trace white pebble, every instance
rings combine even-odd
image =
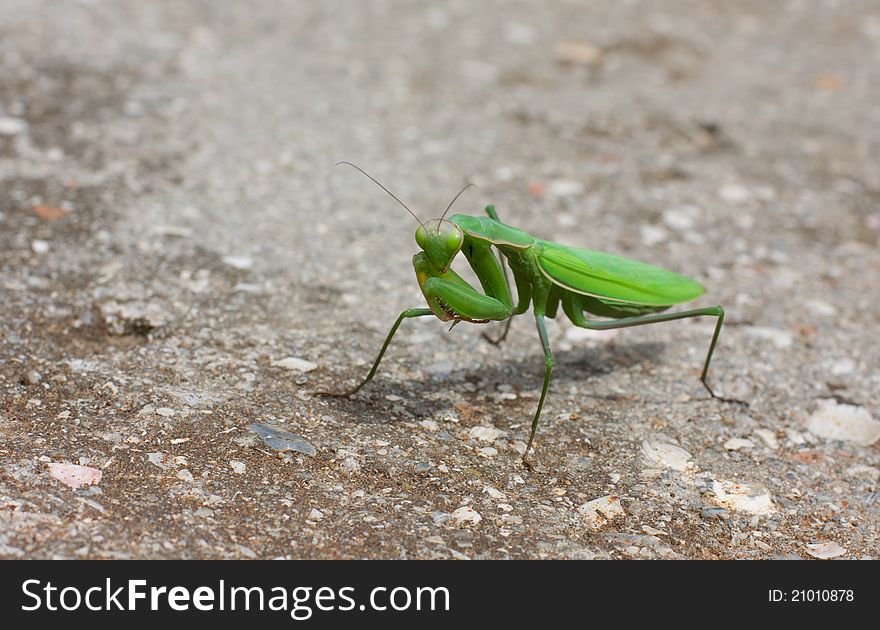
[[[27,123],[25,120],[17,118],[2,116],[4,117],[0,117],[0,135],[10,136],[17,135],[23,132],[27,129]]]
[[[773,513],[775,508],[769,491],[760,484],[752,484],[733,481],[720,481],[712,480],[708,487],[715,495],[713,501],[723,507],[755,514],[764,515]]]
[[[645,440],[642,445],[642,455],[650,462],[668,468],[679,471],[684,471],[691,465],[690,461],[691,457],[690,453],[679,447],[665,442]]]
[[[795,445],[799,446],[804,445],[806,441],[803,435],[799,432],[795,430],[790,428],[786,428],[785,431],[787,438]]]
[[[755,445],[751,440],[739,438],[732,438],[725,441],[723,445],[726,450],[736,451],[742,448],[753,448]]]
[[[767,447],[774,450],[778,448],[779,444],[775,433],[767,429],[761,428],[755,430],[754,433],[765,443]]]
[[[694,227],[696,211],[689,206],[681,209],[671,209],[664,212],[662,216],[663,222],[669,227],[675,230],[682,231],[686,231]]]
[[[733,184],[729,184],[722,187],[719,192],[720,197],[725,201],[732,203],[743,203],[751,199],[752,195],[748,188],[740,185]]]
[[[469,430],[468,435],[470,438],[479,440],[484,442],[491,443],[495,441],[499,437],[504,434],[504,432],[492,426],[476,426]]]
[[[745,330],[752,336],[764,340],[770,341],[776,348],[783,349],[791,347],[793,343],[793,335],[789,332],[778,328],[749,326]]]
[[[849,374],[855,371],[856,365],[853,359],[845,358],[834,362],[831,366],[830,370],[833,375],[838,376]]]
[[[493,499],[502,500],[506,498],[506,494],[492,487],[487,485],[488,486],[484,486],[483,491],[487,494]]]
[[[246,471],[246,464],[240,461],[232,460],[229,465],[236,474],[244,474]]]
[[[809,300],[805,302],[805,306],[815,315],[826,317],[832,317],[837,315],[837,309],[832,305],[824,301],[813,299],[815,300]]]
[[[524,24],[514,23],[510,23],[505,28],[504,32],[506,40],[510,43],[527,46],[535,44],[537,37],[535,30],[530,26]]]
[[[591,330],[577,327],[573,327],[566,330],[565,339],[573,343],[590,342],[607,343],[614,339],[618,334],[620,330]]]
[[[866,465],[860,464],[849,467],[846,472],[847,476],[864,478],[874,482],[880,481],[880,469]]]
[[[318,366],[317,364],[300,358],[292,357],[288,357],[271,363],[275,367],[279,367],[293,371],[308,372],[315,370]]]
[[[817,436],[830,440],[838,440],[850,442],[863,446],[869,446],[880,440],[880,422],[874,420],[868,411],[860,407],[838,403],[832,399],[820,400],[817,410],[810,417],[807,422],[807,429]]]
[[[806,546],[807,553],[811,556],[818,559],[832,559],[843,555],[847,553],[847,550],[834,541],[822,543],[810,544]]]
[[[253,261],[251,257],[243,256],[228,255],[221,258],[225,263],[239,270],[249,270],[253,265]]]
[[[49,475],[74,489],[82,486],[86,486],[98,484],[102,478],[102,471],[91,467],[80,465],[64,463],[48,463]]]
[[[324,518],[324,513],[319,510],[314,508],[309,512],[308,520],[313,521],[318,521]]]
[[[498,453],[497,449],[491,446],[487,446],[477,450],[478,455],[482,457],[490,458],[495,457]]]
[[[187,482],[193,482],[194,478],[193,474],[189,470],[184,468],[177,472],[176,476],[177,478]]]
[[[581,505],[578,510],[588,527],[595,529],[601,528],[615,519],[625,517],[625,512],[617,495],[608,495],[590,501]]]
[[[668,231],[661,227],[650,225],[643,225],[640,229],[642,243],[647,247],[651,247],[666,241],[668,239],[669,235]]]
[[[47,241],[38,239],[34,239],[31,243],[31,247],[33,252],[40,255],[48,253],[50,249],[50,243]]]
[[[468,506],[462,506],[451,513],[451,518],[459,525],[468,523],[477,524],[481,522],[482,518],[480,514]]]
[[[341,468],[351,473],[356,472],[361,468],[360,463],[357,458],[353,456],[349,456],[344,459],[341,463]]]
[[[583,194],[585,187],[581,182],[570,180],[561,179],[550,182],[545,192],[550,196],[559,198],[572,197]]]

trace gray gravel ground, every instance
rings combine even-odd
[[[0,557],[186,558],[673,558],[874,557],[878,555],[880,362],[880,7],[873,1],[259,2],[255,3],[1,0],[0,22]],[[708,400],[697,379],[712,322],[676,322],[597,337],[555,320],[550,332],[558,363],[530,471],[519,459],[544,368],[531,317],[516,320],[508,343],[498,349],[482,341],[477,325],[447,329],[437,321],[407,321],[373,385],[351,400],[318,399],[317,389],[347,387],[363,375],[398,312],[421,303],[411,264],[415,222],[364,177],[332,165],[343,158],[368,168],[424,217],[436,216],[465,181],[477,182],[456,208],[474,214],[493,202],[504,219],[541,237],[629,256],[695,276],[710,288],[699,305],[724,304],[729,316],[711,376],[718,390],[751,401],[748,409]],[[247,428],[256,422],[300,434],[317,453],[276,452]],[[100,470],[98,482],[73,489],[60,481],[61,463]],[[290,357],[315,363],[312,371],[290,370]]]

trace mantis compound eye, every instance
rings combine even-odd
[[[451,250],[457,251],[462,246],[463,236],[461,232],[458,228],[453,226],[453,228],[448,231],[446,237],[446,246]]]
[[[417,229],[415,235],[415,239],[418,246],[424,251],[426,247],[427,237],[427,232],[424,226],[420,225]]]

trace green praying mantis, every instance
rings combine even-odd
[[[458,198],[472,184],[468,184],[455,196],[439,219],[423,222],[387,188],[361,168],[349,162],[340,162],[356,169],[376,183],[419,222],[414,239],[421,250],[412,258],[417,280],[428,307],[403,310],[393,324],[367,376],[356,386],[345,392],[318,392],[326,396],[348,397],[354,395],[373,378],[388,347],[404,319],[433,316],[454,326],[463,321],[478,324],[506,320],[505,328],[498,338],[484,337],[496,346],[506,338],[513,317],[525,313],[531,305],[544,357],[545,370],[542,388],[522,461],[527,465],[551,379],[554,363],[545,323],[546,318],[555,318],[560,306],[573,325],[592,330],[609,330],[705,316],[716,317],[716,325],[699,379],[711,397],[726,402],[746,404],[742,401],[716,395],[707,381],[708,370],[724,320],[724,309],[719,305],[669,313],[662,312],[675,305],[691,301],[704,294],[704,287],[691,278],[640,262],[606,253],[567,246],[536,238],[524,231],[501,222],[493,206],[485,207],[486,216],[455,215],[444,218]],[[482,294],[450,267],[459,252],[463,253],[482,286]],[[513,273],[517,299],[513,300],[503,261]],[[589,319],[585,313],[606,319]]]

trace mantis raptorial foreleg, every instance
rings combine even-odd
[[[720,306],[713,306],[672,313],[666,313],[652,314],[606,321],[590,320],[586,319],[583,312],[577,308],[574,298],[569,297],[563,300],[564,309],[570,320],[577,326],[593,330],[609,330],[691,318],[705,316],[715,316],[717,320],[700,378],[701,383],[712,397],[725,402],[749,405],[746,401],[720,396],[714,393],[707,380],[708,371],[713,353],[715,349],[724,319],[724,309]]]
[[[510,306],[491,296],[481,294],[451,270],[443,277],[432,277],[425,280],[422,286],[423,292],[428,302],[438,308],[445,318],[453,320],[484,321],[509,319],[511,312]],[[390,330],[366,378],[358,385],[352,389],[341,393],[319,392],[322,396],[345,397],[354,395],[373,378],[385,353],[400,325],[404,319],[439,314],[430,308],[408,309],[401,313]]]
[[[425,281],[423,285],[423,292],[429,303],[438,305],[446,315],[445,319],[461,319],[480,322],[507,319],[510,315],[511,311],[510,307],[494,297],[482,294],[469,285],[460,283],[444,278],[434,277]]]
[[[398,329],[404,319],[418,317],[434,315],[430,308],[406,309],[399,316],[391,328],[385,340],[379,353],[375,359],[370,371],[364,380],[358,385],[352,389],[347,391],[338,393],[330,392],[318,392],[319,395],[337,397],[347,397],[352,396],[356,393],[373,378],[384,355],[391,341]]]

